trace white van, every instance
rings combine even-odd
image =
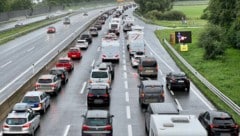
[[[108,39],[110,38],[104,38],[102,39],[101,52],[101,57],[103,62],[106,61],[114,61],[119,62],[120,58],[120,44],[118,39],[114,38],[110,39],[112,38]]]
[[[207,136],[207,133],[205,129],[201,124],[198,119],[195,115],[151,115],[150,123],[149,136]]]

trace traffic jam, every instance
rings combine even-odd
[[[82,119],[81,134],[75,135],[90,136],[113,136],[115,116],[110,112],[111,98],[111,94],[114,90],[112,86],[117,83],[115,79],[119,74],[116,73],[116,67],[122,63],[121,53],[124,46],[129,56],[129,61],[127,62],[137,74],[140,82],[136,85],[138,95],[137,97],[139,105],[143,112],[144,116],[144,125],[145,135],[154,136],[238,136],[239,130],[239,126],[234,120],[231,115],[224,111],[205,111],[198,116],[189,114],[182,114],[180,109],[177,103],[172,103],[166,102],[165,91],[172,91],[188,93],[191,91],[191,84],[190,80],[184,72],[169,72],[164,78],[166,82],[165,84],[158,80],[160,68],[157,59],[154,55],[147,55],[146,52],[147,49],[144,37],[144,27],[136,24],[133,16],[126,14],[127,9],[132,9],[137,5],[133,4],[129,4],[124,6],[120,6],[102,13],[93,24],[74,41],[74,46],[69,47],[64,56],[59,57],[53,68],[49,69],[48,73],[40,75],[34,85],[34,89],[26,93],[20,102],[15,104],[3,123],[1,132],[3,136],[12,135],[36,135],[36,131],[40,128],[41,118],[51,108],[51,99],[57,97],[61,91],[63,87],[67,85],[73,73],[78,70],[73,66],[85,59],[83,53],[87,51],[97,36],[101,39],[99,48],[100,52],[99,60],[93,63],[85,89],[87,90],[86,100],[87,111],[81,115]],[[56,33],[57,29],[53,26],[49,26],[46,33],[50,35]],[[65,17],[63,21],[63,25],[71,25],[70,17]],[[103,26],[108,28],[104,35],[100,34],[99,31],[104,31]],[[120,39],[120,35],[124,37],[124,41]],[[89,16],[85,12],[82,16]],[[124,136],[119,133],[118,136]]]

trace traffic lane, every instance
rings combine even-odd
[[[98,61],[100,55],[100,51],[98,46],[101,39],[99,35],[98,37],[94,38],[92,43],[87,50],[82,51],[83,55],[82,59],[79,61],[74,61],[74,71],[72,71],[69,81],[57,97],[53,98],[51,103],[51,107],[47,113],[42,117],[41,122],[41,127],[37,133],[38,136],[45,136],[49,135],[53,136],[62,135],[67,134],[65,135],[72,136],[81,135],[81,131],[82,119],[81,115],[87,111],[87,85],[89,78],[92,66],[93,63]],[[105,32],[103,30],[98,32],[101,35]],[[55,126],[53,130],[51,126]]]
[[[1,47],[6,47],[6,50],[10,50],[12,51],[4,56],[11,58],[12,56],[16,57],[12,60],[8,60],[12,63],[9,65],[5,65],[4,69],[1,69],[1,72],[5,73],[6,77],[7,78],[0,78],[1,84],[1,89],[5,85],[11,81],[18,75],[19,75],[28,68],[32,67],[34,63],[34,68],[35,70],[40,69],[40,68],[43,64],[43,63],[47,62],[49,58],[46,58],[46,59],[42,61],[42,65],[35,65],[38,60],[43,56],[57,45],[61,40],[66,38],[66,35],[68,35],[73,32],[77,28],[72,27],[62,33],[61,34],[61,29],[63,30],[66,28],[60,28],[63,26],[62,22],[58,22],[57,24],[56,22],[56,26],[60,27],[58,34],[53,34],[51,38],[52,39],[46,38],[49,36],[46,32],[46,27],[44,31],[44,28],[36,31],[45,32],[44,33],[43,35],[39,36],[41,39],[36,38],[37,39],[33,40],[35,38],[28,38],[32,36],[31,33],[26,36],[23,37],[23,40],[20,38],[16,39],[19,41],[23,41],[25,42],[20,45],[22,46],[17,46],[17,47],[14,45],[16,48],[13,50],[9,43],[6,43],[8,44]],[[89,17],[81,20],[77,23],[79,24],[74,27],[78,27],[81,25],[92,16],[89,15]],[[8,90],[3,91],[7,93],[4,95],[0,95],[4,97],[1,98],[4,98],[9,94]],[[92,13],[93,16],[98,13],[100,11],[96,11]],[[59,51],[57,50],[52,53],[52,55],[57,53]],[[19,80],[20,84],[24,82],[25,81]],[[31,51],[31,53],[26,53],[26,51]],[[79,20],[79,19],[80,14],[76,19]],[[37,34],[38,36],[37,32],[32,33],[34,34]],[[16,90],[11,88],[11,91]],[[12,42],[16,42],[17,41],[15,40]],[[31,40],[26,40],[26,39],[30,39]],[[10,71],[14,71],[15,72],[10,72]],[[47,39],[49,40],[45,40],[45,38]],[[5,52],[4,49],[3,52]],[[63,47],[58,47],[61,48]]]

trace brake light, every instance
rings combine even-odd
[[[120,57],[118,56],[120,55],[115,55],[116,58]]]
[[[7,125],[3,125],[2,128],[9,128],[9,126]]]
[[[83,125],[82,128],[83,131],[88,131],[90,129],[89,126],[85,125]]]
[[[143,67],[141,65],[139,68],[139,71],[142,71],[143,69]]]
[[[53,90],[54,89],[56,88],[56,84],[52,84],[51,86]]]
[[[89,83],[93,83],[93,81],[91,80],[89,80]]]
[[[232,127],[236,129],[240,128],[239,127],[238,125],[233,125]]]
[[[24,128],[30,128],[31,124],[32,123],[28,123],[22,126]]]
[[[110,84],[112,82],[109,80],[106,82]]]
[[[143,93],[142,92],[140,97],[143,98],[145,94]]]
[[[113,130],[112,129],[112,126],[111,125],[107,125],[104,129],[104,130],[109,131]]]
[[[41,86],[37,83],[33,86],[35,86],[35,89],[37,89]]]
[[[163,92],[159,95],[162,97],[164,97],[164,93]]]
[[[105,56],[107,55],[102,55],[103,58],[107,57]]]
[[[109,95],[108,94],[104,94],[101,96],[105,97],[109,97]]]
[[[211,123],[210,128],[218,128],[220,126],[212,124]]]
[[[64,73],[63,75],[62,73],[61,78],[65,78]]]
[[[42,106],[42,103],[39,103],[38,106],[40,108],[42,108],[43,104]]]
[[[89,92],[88,97],[93,97],[94,96],[91,92],[90,94]]]
[[[169,80],[171,81],[169,82],[176,82],[175,78],[173,78]]]

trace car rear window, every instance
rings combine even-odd
[[[38,96],[24,96],[23,100],[21,101],[24,103],[39,103],[40,101]]]
[[[116,24],[112,24],[111,27],[113,29],[115,29],[119,26]]]
[[[107,72],[103,72],[99,71],[97,72],[92,72],[92,76],[90,77],[95,78],[108,78],[108,73]]]
[[[213,124],[222,125],[229,125],[234,124],[234,122],[232,118],[214,118],[213,120]]]
[[[90,89],[89,92],[90,93],[97,95],[101,95],[106,94],[106,89]]]
[[[63,72],[64,71],[58,70],[50,70],[50,74],[57,75],[61,75]]]
[[[80,50],[76,49],[70,49],[70,52],[78,52]]]
[[[58,63],[69,63],[69,60],[58,60]]]
[[[145,87],[144,90],[145,93],[159,93],[163,91],[163,88],[161,87]]]
[[[82,39],[87,38],[89,38],[89,35],[82,35],[81,37]]]
[[[77,41],[77,43],[84,43],[84,41]]]
[[[146,60],[142,62],[142,66],[145,67],[156,67],[157,66],[157,62],[152,60]]]
[[[108,120],[105,118],[87,118],[86,124],[90,126],[104,126],[108,124]]]
[[[22,125],[26,123],[27,121],[27,119],[25,118],[8,118],[6,121],[7,124],[10,125]]]
[[[52,79],[40,79],[39,78],[38,83],[52,83]]]

